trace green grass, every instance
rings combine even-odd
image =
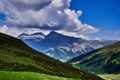
[[[20,40],[10,36],[6,35],[0,33],[0,71],[20,71],[41,73],[43,74],[57,76],[61,77],[74,78],[79,78],[83,80],[101,80],[103,79],[90,73],[88,73],[82,70],[78,69],[75,68],[69,65],[65,64],[61,62],[51,58],[47,56],[42,53],[36,51],[29,47],[24,43]]]
[[[60,77],[48,75],[39,73],[27,72],[10,72],[4,71],[0,71],[0,80],[82,80],[80,79],[74,78],[70,78]]]
[[[72,64],[74,65],[73,68],[75,65],[75,69],[76,67],[85,71],[88,72],[95,74],[105,74],[105,72],[103,71],[104,70],[99,67],[94,68],[93,66],[86,67],[86,64],[81,65],[79,64]]]
[[[72,64],[78,66],[76,67],[80,67],[80,69],[82,69],[86,71],[91,72],[95,74],[106,74],[104,73],[113,74],[117,74],[115,73],[119,74],[120,72],[120,41],[115,43],[114,44],[106,46],[90,52],[86,54],[79,56],[68,61],[69,64]]]
[[[120,80],[120,74],[102,74],[104,75],[99,75],[100,77],[106,80]]]
[[[16,57],[12,55],[8,55],[7,53],[9,52],[1,50],[0,53],[4,53],[5,54],[0,54],[0,60],[3,60],[7,62],[16,62],[24,64],[26,64],[26,65],[30,63],[34,63],[33,62],[32,60],[28,58],[23,56],[24,57]],[[11,53],[12,54],[10,51],[9,54]],[[6,56],[6,54],[7,54],[7,55]]]

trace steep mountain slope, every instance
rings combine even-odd
[[[82,69],[83,69],[89,72],[98,73],[107,73],[111,74],[116,73],[120,73],[120,41],[118,42],[117,42],[111,45],[103,47],[104,48],[100,48],[96,50],[95,50],[84,55],[79,56],[68,61],[68,63],[72,64],[81,68]]]
[[[87,44],[82,46],[83,47],[79,46],[79,44],[83,45],[81,44],[89,42],[88,43],[90,42],[88,41],[80,38],[76,38],[63,35],[55,32],[52,32],[46,36],[42,41],[41,39],[40,46],[40,51],[41,51],[52,57],[57,58],[55,59],[65,60],[79,55],[82,54],[87,51],[93,50],[94,49],[90,46],[87,46]]]
[[[55,60],[45,55],[34,50],[29,47],[24,43],[20,40],[10,36],[0,33],[0,70],[7,71],[22,71],[35,72],[47,74],[56,76],[67,77],[79,78],[83,80],[102,80],[102,79],[98,77],[93,75],[94,74],[87,73],[83,71],[72,67],[66,64],[64,64],[61,62]]]
[[[81,38],[77,38],[68,36],[52,31],[51,33],[46,36],[41,40],[40,41],[30,40],[31,39],[27,40],[27,41],[22,38],[22,36],[20,37],[19,38],[29,45],[31,47],[38,51],[42,52],[46,54],[51,57],[55,58],[56,59],[60,59],[58,60],[64,61],[80,55],[83,54],[87,53],[88,52],[103,46],[113,43],[114,41],[109,40],[111,41],[102,40],[104,41],[92,40],[86,40]]]

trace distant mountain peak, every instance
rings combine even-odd
[[[55,35],[60,36],[64,36],[66,35],[53,31],[51,31],[47,36]]]
[[[60,34],[55,31],[51,31],[50,34]]]
[[[43,42],[41,43],[47,43],[48,44],[47,42],[50,42],[51,41],[51,42],[56,44],[59,45],[61,44],[66,45],[67,44],[68,45],[69,44],[70,45],[74,43],[75,42],[82,42],[87,41],[81,38],[77,38],[65,35],[54,31],[52,31],[42,40]],[[49,43],[49,45],[50,44],[52,43]]]
[[[52,31],[47,35],[46,36],[42,33],[26,34],[27,33],[20,34],[23,36],[20,36],[20,40],[21,39],[27,44],[31,47],[38,51],[42,52],[50,56],[55,58],[56,59],[62,60],[66,60],[70,58],[72,58],[76,56],[80,55],[93,50],[98,48],[112,43],[111,41],[99,42],[101,41],[95,40],[87,40],[80,38],[73,37],[65,35],[64,34],[53,31]],[[41,37],[42,34],[42,39]]]

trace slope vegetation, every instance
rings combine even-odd
[[[79,78],[83,80],[102,80],[102,79],[96,76],[94,76],[94,75],[83,71],[72,67],[66,64],[64,64],[61,62],[55,60],[45,55],[34,50],[29,47],[24,43],[20,40],[10,36],[0,33],[0,70],[3,71],[22,71],[33,72],[42,73],[50,75],[58,76],[62,77],[75,78]]]
[[[79,80],[81,79],[73,78],[68,78],[53,76],[39,73],[27,72],[14,72],[4,71],[0,71],[0,80]]]
[[[111,45],[107,46],[104,47],[93,51],[88,53],[84,55],[82,55],[72,59],[69,61],[67,62],[73,64],[75,66],[81,67],[80,68],[85,70],[89,72],[96,73],[100,74],[101,73],[118,74],[120,73],[120,41],[118,42],[117,42]]]

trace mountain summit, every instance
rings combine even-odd
[[[86,53],[93,50],[112,43],[115,41],[106,41],[90,40],[84,40],[86,39],[72,37],[61,34],[54,31],[53,31],[51,32],[42,39],[39,40],[39,38],[36,42],[36,39],[30,39],[24,40],[24,38],[23,40],[21,35],[21,38],[20,37],[18,37],[22,40],[26,43],[31,47],[38,51],[45,53],[45,54],[50,56],[51,57],[55,58],[56,59],[60,59],[58,60],[64,61],[72,58]]]
[[[50,47],[64,46],[68,46],[72,47],[71,44],[74,44],[72,43],[76,42],[82,43],[88,40],[84,40],[80,38],[76,38],[64,35],[53,31],[51,33],[50,31],[50,35],[49,33],[42,41],[41,39],[41,44],[42,42],[45,46]]]

